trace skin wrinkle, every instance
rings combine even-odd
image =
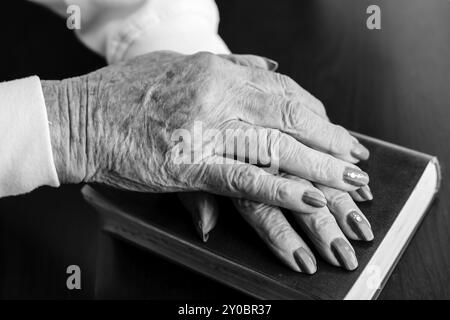
[[[70,171],[68,168],[71,164],[70,160],[72,156],[71,151],[71,127],[69,123],[70,116],[69,109],[69,95],[68,88],[60,81],[41,81],[47,108],[49,120],[52,124],[50,132],[51,134],[51,140],[55,162],[59,179],[63,181],[71,180],[70,175]],[[58,108],[60,104],[62,108]],[[76,183],[80,181],[72,181]]]
[[[88,135],[88,131],[90,124],[88,114],[89,116],[89,95],[85,95],[85,103],[86,107],[85,118],[85,137],[89,136]],[[89,139],[85,138],[85,142],[84,146],[86,154],[86,162],[88,165],[86,165],[86,170],[87,168],[91,159],[89,150]],[[85,88],[86,92],[90,92],[88,91],[89,85],[89,78],[86,82]],[[87,173],[85,170],[85,174],[87,177]]]
[[[277,183],[276,183],[271,186],[273,190],[272,195],[274,200],[282,201],[288,197],[289,197],[289,191],[286,190],[286,184],[287,186],[289,182],[287,181],[281,181]],[[301,196],[300,194],[299,197]]]
[[[273,247],[281,251],[285,251],[285,246],[280,245],[288,243],[294,236],[293,231],[291,226],[286,223],[288,222],[272,219],[273,221],[269,220],[273,217],[268,217],[269,221],[266,221],[265,223],[271,222],[275,222],[271,228],[266,228],[266,230],[269,230],[267,237],[267,239]]]
[[[85,107],[79,109],[72,106],[72,100],[69,105],[69,109],[73,110],[78,120],[75,124],[78,123],[78,126],[74,125],[72,129],[73,136],[71,145],[71,149],[76,151],[75,152],[76,157],[82,157],[75,162],[80,166],[80,171],[84,172],[84,176],[87,176],[87,171],[88,155],[88,151],[86,148],[87,140],[87,127],[88,123],[86,122],[87,118],[87,111],[88,103],[84,103],[80,104]],[[86,97],[81,93],[84,91],[83,87],[75,86],[74,89],[76,91],[74,95],[78,96],[80,102]],[[77,146],[81,146],[79,152],[76,152]],[[83,161],[83,156],[86,156],[86,161]],[[71,125],[72,128],[72,122]]]
[[[70,88],[69,86],[65,86],[64,89],[66,89],[62,92],[66,95],[64,96],[67,107],[66,106],[67,117],[68,119],[72,119],[71,110],[71,104],[70,95],[71,97],[70,91],[69,93]],[[70,122],[68,127],[67,127],[69,131],[67,136],[68,140],[68,143],[67,143],[69,147],[68,154],[69,152],[69,158],[72,154],[72,145],[71,140],[73,139],[72,130],[72,125]]]

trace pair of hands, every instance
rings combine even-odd
[[[196,225],[204,239],[216,224],[218,211],[212,194],[229,195],[237,209],[278,257],[296,272],[315,273],[316,261],[310,249],[287,222],[279,207],[290,210],[325,260],[350,270],[357,268],[357,260],[348,239],[371,241],[373,237],[370,225],[353,201],[370,200],[369,177],[354,164],[368,158],[369,152],[343,128],[329,122],[322,104],[288,77],[272,71],[274,66],[271,61],[261,57],[202,53],[187,56],[172,52],[154,52],[114,65],[109,66],[83,76],[59,81],[41,81],[49,117],[52,146],[58,175],[62,183],[98,182],[122,189],[144,192],[190,192],[179,195],[195,218]],[[195,130],[200,123],[204,132],[213,133],[207,140]],[[236,143],[247,132],[255,133]],[[270,168],[254,165],[270,163]]]

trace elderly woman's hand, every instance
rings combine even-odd
[[[348,270],[354,270],[358,264],[353,248],[347,239],[365,241],[371,241],[374,236],[369,222],[354,202],[371,201],[373,197],[368,185],[362,187],[355,191],[345,192],[318,184],[317,186],[323,193],[327,200],[327,206],[310,215],[306,215],[299,212],[291,212],[320,254],[326,261],[336,266],[340,266]],[[287,265],[295,271],[312,274],[317,270],[316,260],[313,253],[289,223],[278,207],[243,199],[232,199],[235,206],[244,218],[254,229],[271,250]],[[197,231],[204,241],[208,240],[209,234],[216,225],[219,214],[218,206],[213,196],[203,192],[178,193],[181,201],[192,215]],[[312,103],[307,103],[304,105],[327,122],[328,118],[321,103],[307,93],[303,91]],[[251,59],[236,56],[244,65],[264,69],[268,67],[274,72],[273,64],[268,65],[255,58]],[[355,162],[368,159],[369,153],[364,148],[360,148],[359,154],[348,161]],[[310,182],[290,175],[289,178],[298,180],[310,185]],[[301,88],[293,84],[301,92]]]
[[[257,133],[258,153],[251,153],[253,163],[276,163],[280,170],[314,182],[348,191],[355,190],[368,183],[368,176],[349,161],[364,155],[364,148],[345,130],[324,120],[306,105],[320,104],[286,76],[260,69],[243,66],[241,62],[251,58],[265,64],[263,59],[255,57],[218,56],[208,53],[200,53],[188,56],[170,52],[155,52],[118,64],[109,66],[84,76],[58,81],[43,81],[43,89],[49,116],[52,143],[58,175],[62,182],[99,182],[123,189],[147,192],[167,192],[200,190],[258,201],[302,212],[313,212],[327,203],[323,195],[316,187],[267,173],[257,166],[237,160],[225,160],[224,156],[245,159],[242,148],[233,151],[225,147],[226,141],[213,140],[214,148],[203,139],[197,139],[196,124],[200,124],[203,130],[220,133],[253,130]],[[180,141],[185,133],[190,134],[194,141]],[[191,148],[187,153],[185,147]]]
[[[331,124],[326,118],[323,105],[288,77],[265,70],[270,61],[256,56],[218,55],[200,53],[188,56],[170,52],[154,52],[131,60],[104,68],[84,76],[58,81],[41,81],[49,116],[52,145],[58,175],[62,183],[98,182],[122,189],[145,192],[203,191],[262,203],[256,210],[242,200],[240,212],[272,212],[276,223],[280,218],[278,206],[305,214],[326,212],[327,194],[308,181],[325,186],[351,192],[367,185],[370,178],[353,163],[368,157],[368,151],[342,127]],[[258,225],[272,220],[262,218],[254,225],[257,230],[265,230]],[[292,258],[285,258],[293,267]],[[284,175],[272,174],[280,170]],[[261,168],[262,163],[271,170]],[[315,228],[312,232],[320,234]],[[290,244],[290,248],[299,241]]]

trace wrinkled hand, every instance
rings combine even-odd
[[[327,199],[327,206],[319,210],[316,214],[306,215],[299,212],[292,212],[296,220],[305,232],[321,256],[330,264],[352,270],[357,267],[358,261],[352,246],[347,239],[365,241],[371,241],[374,236],[369,222],[355,203],[373,199],[370,189],[367,185],[349,193],[332,188],[317,185]],[[287,265],[295,271],[312,274],[317,270],[317,264],[314,255],[308,246],[292,227],[278,207],[243,199],[232,199],[235,206],[244,218],[254,229],[272,251]],[[218,206],[213,196],[203,192],[194,193],[179,193],[178,195],[181,201],[191,214],[198,233],[205,243],[208,239],[209,234],[216,225],[218,220],[219,212]],[[304,105],[326,120],[328,120],[324,109],[320,103],[314,103]],[[268,65],[255,63],[257,60],[237,56],[241,63],[250,67],[265,68]],[[362,149],[355,161],[368,159],[368,151]],[[310,186],[310,182],[292,176],[288,178],[299,180]],[[276,65],[271,64],[272,70],[276,69]]]
[[[194,126],[199,121],[205,130],[257,130],[260,149],[253,163],[277,162],[281,171],[318,183],[350,192],[368,183],[368,176],[357,167],[349,162],[359,157],[363,148],[346,130],[325,120],[306,106],[316,105],[316,110],[324,109],[320,103],[288,77],[262,69],[245,67],[236,56],[219,56],[208,53],[200,53],[188,56],[170,52],[155,52],[118,64],[109,66],[84,76],[58,81],[42,81],[43,89],[49,116],[52,144],[58,175],[63,183],[98,182],[119,188],[145,192],[204,191],[257,201],[301,212],[315,212],[327,202],[319,189],[279,176],[273,175],[254,165],[236,160],[223,164],[223,156],[245,158],[245,154],[234,153],[224,147],[227,141],[214,141],[216,153],[202,153],[191,163],[174,161],[174,151],[186,143],[174,138],[180,128],[195,137]],[[202,143],[191,146],[194,151],[198,148],[210,148]],[[280,150],[275,156],[274,150]]]
[[[330,262],[338,264],[330,254],[332,237],[344,238],[336,225],[330,229],[320,227],[331,215],[325,204],[329,201],[329,207],[333,205],[332,190],[354,192],[368,185],[368,176],[352,163],[368,157],[368,151],[342,127],[331,124],[326,117],[323,105],[288,77],[266,70],[271,61],[256,56],[218,55],[203,53],[187,56],[171,52],[155,52],[78,77],[59,81],[43,81],[42,85],[49,117],[52,146],[58,175],[62,183],[98,182],[122,189],[145,192],[204,191],[233,197],[238,209],[282,260],[298,271],[310,272],[298,263],[299,247],[309,254],[309,250],[299,237],[295,237],[283,219],[279,207],[287,208],[297,213],[299,222],[312,230],[311,234],[324,243],[323,252],[328,253]],[[205,193],[188,193],[183,202],[200,209],[192,212],[211,212],[200,215],[198,229],[202,232],[215,224],[217,211],[211,196]],[[249,131],[256,132],[256,152],[248,152],[254,145],[243,139],[244,148],[235,147],[234,140]],[[205,139],[195,130],[198,123],[204,131],[214,132],[213,139]],[[268,164],[284,174],[272,174],[254,164]],[[339,225],[351,239],[352,234],[345,224]],[[229,137],[227,131],[238,133]],[[285,232],[292,235],[285,238]]]

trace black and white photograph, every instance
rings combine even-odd
[[[265,319],[302,304],[279,304],[282,300],[450,300],[450,189],[447,169],[450,165],[450,0],[15,0],[0,5],[0,300],[145,300],[168,315],[188,319],[252,317]]]

